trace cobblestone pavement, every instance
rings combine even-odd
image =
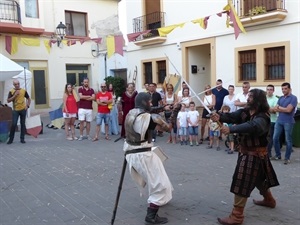
[[[80,141],[69,141],[65,139],[64,131],[44,128],[44,133],[35,138],[26,135],[26,144],[20,144],[17,132],[14,144],[0,143],[0,225],[106,225],[110,223],[119,182],[123,159],[122,142],[113,143],[117,136],[112,136],[112,141],[104,140],[103,135],[97,143],[86,140]],[[198,224],[205,225],[218,224],[217,217],[227,216],[231,212],[233,200],[233,194],[229,192],[231,179],[237,158],[237,153],[229,156],[225,151],[224,141],[219,152],[214,149],[206,149],[206,142],[197,147],[183,146],[179,144],[166,144],[166,137],[158,137],[156,144],[160,146],[169,158],[165,163],[165,167],[174,188],[173,199],[165,206],[161,207],[159,214],[168,217],[170,225]],[[284,165],[282,161],[273,161],[273,165],[281,185],[272,189],[274,195],[277,201],[277,208],[271,209],[257,206],[252,203],[252,198],[262,198],[256,189],[248,200],[245,212],[245,225],[284,225],[299,224],[300,217],[300,148],[294,148],[291,165]],[[125,177],[116,218],[115,225],[143,225],[147,206],[147,195],[141,196],[127,170]],[[43,120],[46,125],[49,119],[45,117]],[[96,125],[92,124],[92,134]]]

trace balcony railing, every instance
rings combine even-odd
[[[155,12],[153,13],[152,13],[139,17],[133,19],[133,33],[142,32],[142,31],[151,30],[152,35],[149,35],[148,38],[156,36],[158,36],[158,32],[153,31],[165,26],[164,22],[165,14],[164,12]]]
[[[9,0],[0,0],[0,20],[3,21],[11,21],[14,23],[22,24],[21,23],[21,19],[20,4],[19,6],[18,2]]]
[[[247,17],[255,15],[262,13],[266,13],[278,10],[285,10],[285,0],[234,0],[233,3],[239,17]]]

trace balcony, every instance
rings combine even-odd
[[[287,11],[285,8],[285,0],[234,0],[233,3],[241,22],[245,28],[246,27],[247,27],[259,25],[270,23],[283,21],[287,15]]]
[[[9,0],[0,0],[0,32],[3,33],[25,34],[36,35],[44,33],[44,29],[36,28],[24,27],[22,26],[21,17],[21,11],[20,6],[17,1]]]
[[[133,32],[136,33],[145,31],[150,30],[150,32],[146,34],[140,36],[136,39],[134,43],[139,46],[144,46],[149,45],[158,44],[162,43],[166,41],[166,37],[160,37],[159,35],[158,28],[164,27],[165,26],[164,22],[165,14],[164,12],[155,12],[139,17],[133,19]]]

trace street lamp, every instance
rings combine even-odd
[[[66,27],[61,21],[56,28],[57,42],[57,43],[58,48],[60,44],[66,34]]]

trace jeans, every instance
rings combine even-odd
[[[284,131],[285,135],[286,148],[285,159],[289,161],[292,150],[292,133],[294,124],[290,123],[285,123],[277,121],[276,120],[274,131],[273,140],[276,156],[277,157],[281,158],[280,145],[280,137],[282,132]]]
[[[24,141],[26,128],[25,126],[26,112],[25,108],[24,110],[17,111],[13,110],[13,118],[11,127],[10,131],[9,140],[12,141],[14,140],[15,132],[17,125],[18,119],[20,116],[20,123],[21,127],[20,138],[21,142],[23,139]]]

